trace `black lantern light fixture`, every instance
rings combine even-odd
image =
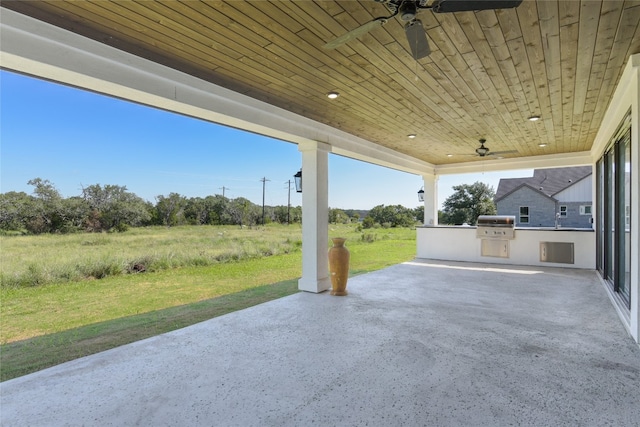
[[[418,192],[418,198],[419,202],[424,202],[424,191],[422,187]]]
[[[302,191],[302,170],[300,170],[294,175],[294,179],[296,190],[296,192],[301,193]]]

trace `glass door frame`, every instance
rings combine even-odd
[[[627,241],[626,206],[629,202],[626,198],[630,192],[628,186],[631,181],[627,182],[626,177],[626,165],[630,160],[630,148],[631,128],[630,115],[625,118],[599,160],[597,161],[595,170],[597,211],[596,216],[596,267],[605,281],[630,309],[631,296],[630,284],[626,274],[628,254]]]

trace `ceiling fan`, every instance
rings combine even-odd
[[[477,156],[481,157],[492,156],[498,156],[504,154],[516,153],[518,151],[514,150],[506,151],[491,152],[489,148],[484,145],[486,143],[486,139],[483,138],[479,140],[480,144],[480,147],[476,148],[475,151],[477,155]]]
[[[446,13],[511,8],[519,6],[523,0],[433,0],[429,3],[429,0],[374,0],[379,3],[383,3],[391,12],[390,16],[376,18],[354,29],[324,45],[324,49],[334,49],[350,41],[363,35],[376,28],[384,25],[391,19],[399,15],[405,23],[405,32],[414,59],[418,60],[427,56],[431,53],[424,29],[420,20],[416,18],[419,11],[423,9],[430,9],[436,13]]]

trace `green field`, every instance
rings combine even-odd
[[[205,320],[213,317],[297,292],[297,279],[301,274],[301,226],[269,225],[252,229],[219,226],[161,227],[133,229],[125,233],[24,236],[0,237],[0,265],[2,276],[0,322],[0,379],[5,380],[59,363]],[[347,246],[351,252],[350,275],[371,271],[411,259],[415,256],[415,229],[376,229],[359,232],[351,225],[330,226],[330,236],[347,237]]]

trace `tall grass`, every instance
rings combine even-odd
[[[59,283],[98,279],[117,275],[159,271],[182,267],[199,267],[300,251],[301,244],[301,229],[299,225],[286,226],[272,225],[273,226],[249,229],[229,226],[174,227],[170,229],[163,227],[137,228],[124,233],[21,236],[0,236],[0,286],[7,288],[31,287]]]
[[[2,303],[0,313],[0,344],[77,327],[88,324],[189,303],[219,296],[253,287],[299,278],[301,274],[300,227],[272,226],[257,230],[217,227],[154,228],[116,235],[34,236],[13,237],[7,240],[12,244],[2,246],[2,270],[5,277],[12,275],[25,282],[26,286],[3,286],[0,290]],[[330,236],[347,237],[347,246],[352,253],[350,271],[352,275],[381,268],[410,259],[415,255],[415,230],[393,229],[358,232],[353,225],[330,226]],[[132,263],[143,263],[149,268],[138,274],[120,274]],[[156,253],[163,256],[150,262]],[[48,283],[54,276],[58,282]],[[60,259],[62,267],[55,264]],[[231,262],[235,255],[238,262]],[[88,245],[91,251],[83,250]]]

